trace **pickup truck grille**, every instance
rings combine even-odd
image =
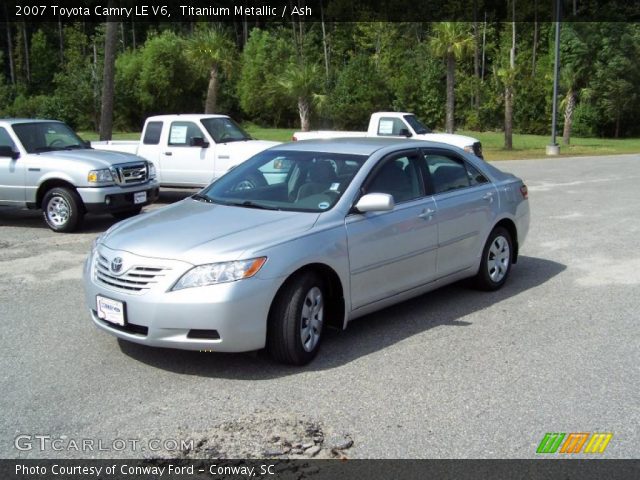
[[[98,282],[114,289],[129,293],[144,293],[155,285],[164,277],[169,268],[144,266],[134,266],[121,275],[116,275],[111,271],[109,261],[107,258],[100,254],[95,257],[94,266],[94,277]]]
[[[148,179],[148,168],[146,163],[140,162],[141,163],[116,165],[114,167],[114,171],[116,179],[116,183],[120,185],[133,185],[146,182]]]

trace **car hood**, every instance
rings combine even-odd
[[[128,153],[111,151],[88,149],[82,149],[80,150],[65,150],[45,152],[38,155],[41,157],[49,157],[58,160],[64,160],[76,163],[81,162],[87,165],[92,169],[108,168],[114,165],[131,162],[136,162],[145,161],[141,157]]]
[[[312,227],[320,214],[316,213],[274,211],[206,203],[188,198],[180,202],[130,219],[115,225],[100,242],[111,249],[120,250],[143,256],[184,261],[196,265],[237,259],[245,250],[258,250],[273,244],[285,241],[288,237],[301,234]]]
[[[462,148],[473,145],[475,142],[479,142],[475,138],[462,135],[442,133],[429,133],[427,134],[417,135],[413,138],[426,140],[436,142],[444,143]]]

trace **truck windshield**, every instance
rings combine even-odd
[[[53,122],[43,122],[21,123],[13,124],[13,129],[20,140],[23,146],[28,153],[38,153],[50,151],[78,149],[83,149],[90,148],[81,138],[77,136],[73,130],[64,123],[51,121]]]
[[[237,141],[251,140],[253,138],[247,133],[236,123],[231,119],[227,117],[223,117],[219,118],[207,118],[201,119],[201,122],[207,131],[216,143],[227,143]]]
[[[425,126],[419,121],[415,115],[405,115],[404,118],[407,123],[412,127],[417,134],[422,134],[431,133],[431,130]]]
[[[323,212],[333,207],[340,198],[368,157],[363,155],[306,151],[278,150],[268,150],[258,154],[234,168],[192,198],[197,201],[235,206],[245,208],[309,212]]]

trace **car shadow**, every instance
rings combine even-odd
[[[154,367],[177,373],[204,377],[255,380],[263,380],[310,371],[326,370],[338,367],[388,347],[412,336],[440,326],[463,327],[472,324],[461,319],[472,313],[488,308],[494,308],[499,315],[504,315],[500,302],[543,284],[566,269],[566,265],[540,258],[521,256],[508,281],[502,289],[494,292],[482,292],[468,288],[463,281],[453,284],[355,320],[343,331],[327,330],[318,356],[308,366],[296,367],[277,364],[262,351],[242,354],[207,353],[170,349],[155,348],[118,340],[121,351],[133,359]]]

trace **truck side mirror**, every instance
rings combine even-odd
[[[189,142],[190,146],[205,148],[209,147],[209,142],[205,141],[206,140],[202,137],[191,137]]]
[[[408,138],[413,136],[412,135],[411,132],[406,128],[402,128],[399,132],[399,136],[403,136]]]
[[[11,157],[9,158],[15,159],[19,158],[20,154],[19,152],[14,151],[12,147],[10,146],[0,146],[0,157]]]

